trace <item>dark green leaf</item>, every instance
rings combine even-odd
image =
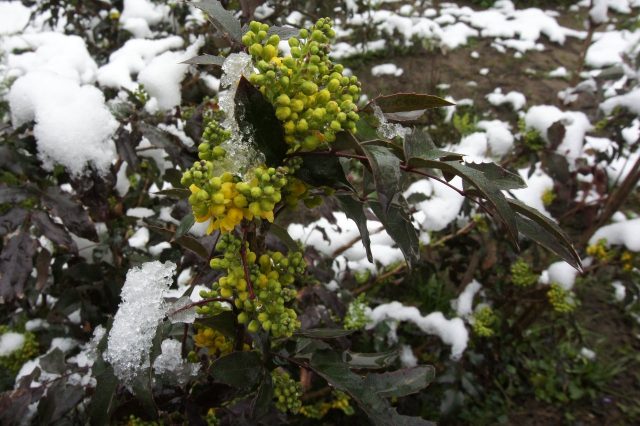
[[[195,56],[180,63],[186,64],[199,65],[213,65],[221,67],[223,64],[226,58],[220,56],[205,54],[203,55]]]
[[[346,214],[346,216],[355,222],[359,230],[364,247],[365,247],[367,258],[373,264],[373,258],[371,250],[371,245],[369,232],[367,226],[367,219],[365,214],[363,202],[353,196],[347,195],[336,195],[336,199],[337,199],[342,211]]]
[[[268,36],[275,34],[279,36],[281,40],[287,40],[290,38],[299,36],[299,29],[293,27],[271,26],[268,31]]]
[[[363,378],[351,372],[348,365],[342,361],[340,355],[330,350],[317,351],[310,359],[310,368],[334,387],[348,393],[366,414],[375,426],[405,426],[431,425],[433,424],[418,417],[411,417],[399,415],[386,399],[368,389]]]
[[[261,384],[255,397],[251,402],[251,417],[254,419],[258,419],[267,414],[273,403],[273,397],[274,393],[273,388],[272,379],[270,374],[264,374],[264,379]]]
[[[246,389],[254,387],[257,383],[263,372],[263,368],[259,354],[253,350],[246,352],[233,352],[220,358],[214,362],[211,368],[211,373],[215,380],[233,387],[238,388]]]
[[[439,97],[431,95],[414,93],[396,93],[396,94],[380,96],[373,99],[364,109],[372,112],[373,108],[371,104],[375,103],[384,113],[396,113],[401,112],[423,110],[433,108],[456,105],[448,101]]]
[[[43,371],[50,373],[59,374],[63,374],[66,369],[66,366],[64,354],[59,348],[55,348],[49,352],[45,355],[40,358],[40,366]]]
[[[347,351],[343,352],[343,359],[351,368],[364,369],[375,369],[389,367],[398,357],[398,350],[390,350],[390,351],[379,353],[363,353]]]
[[[353,334],[354,330],[337,329],[325,328],[318,328],[314,329],[301,330],[296,332],[295,331],[295,335],[309,338],[318,339],[331,339],[343,337],[348,335]]]
[[[186,199],[192,194],[189,190],[181,188],[170,188],[172,189],[161,190],[154,193],[154,195],[162,195],[178,199]]]
[[[291,251],[298,251],[299,247],[297,243],[289,234],[286,229],[279,225],[275,223],[270,225],[269,231],[275,236],[283,243],[285,244],[287,248]]]
[[[218,0],[203,0],[198,2],[192,2],[191,4],[205,12],[214,26],[222,33],[227,33],[234,41],[240,41],[242,36],[242,30],[240,22],[232,13],[224,8]]]
[[[99,240],[95,227],[89,216],[88,212],[82,207],[82,203],[76,200],[70,195],[61,191],[58,187],[50,187],[42,197],[42,201],[53,214],[61,219],[66,227],[72,232],[79,236],[95,242]]]
[[[24,285],[31,273],[33,265],[33,255],[35,254],[36,244],[29,234],[24,232],[19,232],[6,243],[0,253],[0,304],[17,297],[22,297],[24,293]]]
[[[172,135],[167,132],[147,123],[140,121],[137,125],[138,130],[146,137],[150,144],[156,147],[164,149],[174,162],[182,166],[190,166],[190,164],[186,164],[184,163],[180,154],[182,147],[180,142]]]
[[[224,335],[229,338],[234,338],[236,333],[235,324],[235,315],[230,311],[224,311],[219,314],[212,317],[207,317],[198,319],[198,323],[205,325],[214,329],[218,331]]]
[[[352,190],[351,185],[347,179],[340,161],[338,157],[332,156],[308,155],[302,155],[303,163],[299,170],[296,172],[296,176],[303,181],[308,183],[313,186],[325,186],[337,189],[347,189]]]
[[[18,226],[23,224],[27,216],[27,210],[17,207],[16,207],[7,211],[7,212],[0,216],[0,237],[3,237],[8,234],[14,231]]]
[[[369,374],[365,379],[365,385],[383,397],[401,397],[418,392],[428,386],[435,379],[435,368],[432,366],[416,366],[418,367],[407,368],[391,372],[376,374]]]
[[[35,424],[50,424],[55,422],[76,406],[85,396],[85,392],[83,387],[79,385],[70,385],[61,380],[55,381],[52,385],[48,387],[46,396],[41,399],[38,405],[38,420]]]
[[[376,128],[369,122],[370,118],[364,115],[356,122],[356,134],[360,140],[371,140],[376,139],[380,136],[378,136]]]
[[[175,233],[167,229],[151,225],[148,225],[148,228],[162,235],[173,242],[178,244],[184,248],[192,251],[198,255],[203,259],[208,260],[210,255],[208,250],[196,239],[188,235],[184,235],[178,238],[173,239]]]
[[[242,132],[242,137],[245,143],[254,145],[257,150],[265,155],[266,162],[269,166],[276,167],[281,165],[287,151],[282,124],[275,115],[275,111],[272,105],[246,78],[242,77],[239,82],[235,97],[235,117]]]
[[[490,181],[497,187],[502,190],[517,189],[526,187],[526,185],[522,178],[518,175],[505,169],[494,163],[465,163],[465,165],[479,171]]]
[[[353,134],[346,131],[342,131],[336,134],[336,140],[332,144],[332,149],[338,151],[354,151],[359,154],[363,154],[362,148]],[[378,137],[377,136],[374,129],[374,138]]]
[[[489,201],[494,208],[499,218],[504,224],[508,232],[508,236],[516,247],[518,246],[518,234],[515,215],[509,204],[499,188],[479,170],[453,161],[435,161],[419,159],[414,159],[415,163],[423,167],[430,168],[436,168],[446,172],[460,176],[466,183],[470,184],[478,190],[483,197]]]
[[[50,218],[48,214],[42,211],[34,211],[31,216],[33,223],[37,226],[41,233],[49,239],[55,244],[68,250],[73,252],[77,252],[77,246],[65,228],[53,222]]]
[[[24,200],[30,196],[29,192],[23,189],[14,187],[4,186],[0,186],[0,204],[8,203],[9,204],[15,204],[20,202]]]
[[[148,369],[135,378],[131,386],[135,397],[138,403],[143,409],[146,415],[152,419],[156,419],[158,414],[156,404],[154,400],[149,369]]]
[[[368,203],[376,215],[380,220],[388,234],[392,237],[402,252],[409,265],[415,264],[419,258],[419,241],[417,232],[404,208],[400,205],[396,203],[392,203],[385,215],[381,204],[373,201]]]
[[[191,228],[195,222],[195,218],[192,212],[188,212],[183,218],[179,224],[174,235],[174,239],[177,239],[185,235]]]
[[[96,385],[95,392],[91,400],[91,404],[89,408],[89,418],[91,426],[101,426],[110,424],[110,416],[114,406],[114,401],[119,380],[115,377],[112,366],[105,365],[103,370],[98,373],[96,377]]]
[[[382,213],[386,214],[395,196],[399,193],[401,188],[400,181],[402,174],[400,167],[401,160],[390,150],[384,147],[373,145],[363,145],[364,150],[370,165],[379,200],[382,206]]]
[[[330,345],[321,340],[306,338],[298,338],[296,342],[296,346],[295,350],[296,358],[305,358],[309,359],[315,353],[320,350],[324,350],[331,349]]]
[[[182,180],[183,173],[176,169],[170,168],[165,171],[164,180],[170,183],[174,188],[181,189],[185,189],[181,183],[181,178]]]
[[[568,263],[581,271],[581,260],[577,252],[573,246],[569,238],[557,224],[543,214],[519,201],[514,199],[508,199],[509,204],[520,216],[518,216],[518,228],[521,233],[534,241],[555,253]]]
[[[438,149],[437,149],[433,141],[428,133],[415,127],[412,132],[406,136],[403,143],[405,160],[409,166],[415,166],[413,159],[420,159],[431,160],[442,159],[446,161],[453,161],[462,160],[463,155]]]

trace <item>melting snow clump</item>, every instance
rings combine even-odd
[[[165,315],[167,308],[163,297],[170,287],[176,267],[175,263],[154,261],[145,263],[140,267],[133,268],[127,273],[127,277],[121,293],[121,302],[108,337],[108,346],[105,352],[105,359],[112,364],[116,376],[126,384],[130,384],[136,376],[149,366],[149,352],[158,325]]]
[[[467,331],[461,318],[446,319],[441,312],[432,312],[426,316],[422,316],[417,308],[406,306],[399,302],[395,301],[387,304],[380,305],[368,313],[369,323],[366,329],[372,329],[379,323],[385,321],[392,321],[389,325],[392,331],[390,335],[390,340],[395,340],[396,336],[394,331],[397,326],[397,322],[404,321],[408,321],[413,323],[427,334],[437,335],[446,344],[451,345],[451,358],[455,360],[459,359],[467,346],[469,336]]]
[[[181,345],[179,341],[172,339],[164,339],[161,344],[161,354],[154,360],[153,367],[155,374],[167,377],[167,378],[176,382],[181,386],[187,383],[190,376],[196,375],[200,368],[200,364],[191,364],[185,362],[181,355]]]

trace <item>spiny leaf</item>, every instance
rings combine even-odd
[[[290,251],[298,251],[299,247],[295,240],[292,238],[285,228],[277,224],[274,223],[270,225],[269,230],[272,234],[278,238],[281,242],[285,244]]]
[[[226,58],[220,56],[214,55],[205,54],[193,57],[180,63],[186,64],[199,65],[213,65],[221,67],[223,65]]]
[[[281,122],[277,119],[273,106],[246,78],[241,77],[234,100],[235,104],[235,117],[242,132],[245,143],[253,143],[258,151],[265,155],[266,162],[269,166],[276,167],[281,165],[286,153],[287,146],[284,140],[284,134]]]
[[[529,238],[560,256],[564,260],[580,271],[582,271],[581,260],[577,252],[565,232],[553,221],[536,210],[515,199],[507,199],[510,205],[520,216],[518,216],[518,228],[520,232]]]
[[[444,161],[455,161],[462,160],[463,155],[438,149],[428,133],[415,127],[412,132],[405,137],[403,144],[405,160],[409,166],[414,166],[414,159],[419,159],[432,160],[441,159]]]
[[[374,391],[379,395],[385,397],[401,397],[415,393],[420,391],[429,385],[435,378],[435,368],[432,366],[416,366],[418,367],[407,368],[390,372],[375,374],[369,374],[365,379],[365,385]]]
[[[337,329],[327,328],[318,328],[314,329],[301,330],[294,333],[296,336],[300,336],[317,339],[330,339],[348,336],[348,335],[353,334],[354,330]]]
[[[296,173],[296,177],[313,186],[327,186],[331,188],[354,190],[346,177],[340,159],[334,156],[306,155],[302,155],[303,162],[301,167]]]
[[[483,197],[491,203],[495,210],[499,218],[505,225],[507,229],[509,237],[514,245],[518,248],[518,241],[517,237],[518,233],[515,215],[499,188],[479,170],[467,166],[453,161],[435,161],[420,159],[414,159],[414,163],[422,167],[439,169],[445,172],[454,174],[460,176],[464,181],[477,189]]]
[[[415,264],[419,258],[419,243],[418,234],[403,206],[393,202],[385,214],[383,208],[379,202],[371,201],[369,204],[376,215],[380,220],[388,234],[392,237],[402,252],[409,265]]]
[[[241,41],[242,34],[242,30],[240,22],[233,14],[233,13],[225,9],[219,1],[215,0],[203,0],[198,2],[192,2],[191,4],[205,12],[214,26],[221,32],[226,33],[235,41]]]
[[[50,219],[49,215],[42,211],[34,211],[31,217],[33,222],[39,229],[41,233],[55,244],[72,252],[77,252],[77,246],[65,228],[55,223]]]
[[[158,233],[162,235],[167,239],[193,252],[198,255],[205,260],[209,260],[209,251],[196,239],[188,235],[183,235],[178,238],[174,238],[175,233],[167,229],[156,226],[151,225],[147,225],[149,229]]]
[[[347,216],[349,218],[355,222],[361,235],[362,242],[365,248],[368,261],[373,263],[373,258],[371,250],[371,244],[370,237],[367,225],[367,218],[364,209],[365,208],[364,203],[354,196],[348,195],[336,195],[336,198],[341,207],[341,209]]]
[[[494,163],[465,163],[466,166],[478,170],[497,187],[502,190],[517,189],[526,187],[524,180],[519,175],[505,169]]]
[[[400,165],[401,160],[390,150],[384,147],[373,145],[363,145],[364,150],[370,165],[379,200],[382,206],[382,213],[386,214],[393,199],[400,191],[400,180],[402,176]]]
[[[195,223],[195,218],[192,212],[188,212],[183,218],[176,229],[174,236],[174,239],[178,239],[187,233]]]
[[[170,188],[172,189],[167,189],[158,191],[153,194],[156,195],[160,195],[167,196],[172,198],[181,199],[186,199],[190,196],[191,192],[189,190],[181,188]]]
[[[51,211],[54,215],[59,217],[63,222],[67,229],[79,236],[95,242],[99,240],[95,227],[89,216],[88,212],[83,208],[81,202],[77,201],[70,195],[61,191],[58,187],[49,187],[46,192],[42,197],[42,201]]]
[[[214,362],[211,368],[211,374],[215,380],[233,387],[246,389],[254,387],[257,383],[263,371],[259,354],[255,351],[250,351],[246,352],[233,352],[220,358]]]
[[[12,300],[16,297],[21,297],[24,293],[24,285],[30,274],[33,266],[33,255],[35,254],[36,244],[29,234],[24,232],[19,232],[6,243],[0,253],[0,303]]]
[[[372,111],[373,109],[372,104],[374,103],[385,113],[396,113],[401,112],[423,110],[440,107],[456,105],[448,101],[433,95],[413,93],[398,93],[390,95],[382,95],[375,98],[365,107],[365,110]]]
[[[392,363],[396,361],[398,357],[398,351],[394,349],[386,352],[376,353],[363,353],[347,351],[343,352],[343,359],[351,368],[364,369],[376,369],[389,367]]]

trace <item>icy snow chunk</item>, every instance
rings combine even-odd
[[[392,63],[382,64],[374,66],[371,70],[371,74],[374,76],[380,76],[391,75],[396,77],[400,76],[404,73],[403,69],[398,67]]]
[[[153,40],[135,39],[129,40],[120,48],[111,54],[108,63],[98,69],[97,76],[97,80],[100,85],[117,89],[123,87],[129,90],[136,90],[137,86],[130,75],[139,73],[158,55],[168,50],[182,47],[184,43],[183,39],[178,36],[172,36],[166,38]]]
[[[514,143],[514,137],[510,130],[509,123],[498,120],[490,120],[484,121],[484,120],[477,123],[477,128],[485,131],[488,144],[492,155],[500,157],[508,153],[511,149]]]
[[[636,143],[640,138],[640,119],[634,119],[630,127],[624,128],[621,130],[621,134],[626,143],[630,145]]]
[[[149,64],[138,74],[138,82],[142,84],[151,97],[157,99],[157,107],[161,110],[167,110],[181,104],[181,88],[180,84],[184,77],[190,65],[179,63],[196,55],[199,49],[204,43],[204,37],[199,37],[196,42],[189,47],[186,51],[172,52],[165,52],[151,60]]]
[[[586,359],[590,361],[592,361],[596,359],[596,353],[592,350],[585,347],[582,347],[580,351],[580,355]]]
[[[479,33],[478,31],[461,22],[459,22],[453,25],[446,26],[439,35],[440,40],[442,45],[447,48],[452,50],[460,46],[466,45],[470,37],[478,37]]]
[[[80,86],[77,82],[46,71],[36,71],[19,78],[12,86],[8,96],[13,125],[17,127],[35,119],[34,133],[38,146],[38,153],[45,169],[52,170],[56,163],[63,165],[74,175],[81,175],[87,165],[91,165],[103,174],[107,173],[111,164],[116,158],[115,146],[111,138],[118,124],[105,105],[103,93],[93,86]]]
[[[181,355],[181,344],[177,340],[171,339],[164,339],[161,344],[161,354],[154,360],[153,367],[155,374],[163,376],[175,381],[180,386],[185,385],[188,381],[190,377],[196,375],[199,370],[200,365],[185,362]]]
[[[151,36],[150,26],[158,24],[169,15],[170,6],[166,5],[156,4],[147,0],[124,0],[124,6],[123,11],[120,17],[120,23],[124,29],[131,32],[135,37],[139,38]]]
[[[623,63],[625,54],[631,51],[636,44],[640,41],[640,31],[631,32],[626,29],[621,31],[612,31],[594,34],[594,41],[589,47],[586,54],[585,59],[586,64],[594,68],[601,68],[612,65]]]
[[[414,354],[412,349],[410,345],[402,345],[399,356],[401,364],[405,368],[409,368],[414,367],[418,365],[418,360]]]
[[[25,342],[25,338],[23,334],[19,333],[12,332],[8,332],[0,335],[0,357],[5,357],[22,348]]]
[[[548,76],[554,78],[566,78],[570,75],[569,74],[566,68],[561,66],[553,70],[548,73]]]
[[[406,306],[396,301],[388,303],[380,305],[367,313],[369,320],[366,328],[371,329],[381,322],[388,321],[396,322],[407,321],[412,322],[425,333],[438,336],[444,343],[451,346],[451,358],[455,360],[459,359],[467,346],[468,340],[468,332],[464,325],[463,320],[459,318],[446,319],[441,312],[433,312],[423,317],[417,308]]]
[[[222,125],[231,132],[231,137],[221,145],[227,152],[228,162],[225,166],[225,170],[242,175],[254,165],[264,161],[264,154],[256,149],[249,139],[248,128],[240,128],[235,116],[235,96],[240,79],[244,76],[248,77],[253,70],[253,63],[250,55],[243,52],[230,54],[224,62],[222,69],[223,73],[220,86],[227,89],[219,94],[219,104],[226,117]]]
[[[552,263],[546,271],[545,278],[548,284],[555,283],[559,284],[564,290],[569,291],[573,288],[578,271],[570,265],[563,261]]]
[[[496,88],[493,92],[487,95],[486,97],[489,103],[495,106],[499,106],[505,104],[511,104],[514,111],[518,111],[522,109],[526,104],[526,100],[525,96],[521,93],[516,91],[511,91],[505,95],[502,92],[501,88]]]
[[[417,220],[418,224],[425,230],[430,231],[439,231],[447,227],[458,215],[464,201],[464,197],[449,187],[438,181],[425,179],[417,182],[429,182],[432,187],[432,192],[428,193],[429,198],[415,205],[417,210],[424,215],[421,220]],[[458,188],[462,189],[462,180],[458,177],[456,177],[449,183]],[[413,218],[418,219],[416,214]]]
[[[606,100],[600,104],[600,108],[607,114],[611,114],[614,108],[620,106],[625,108],[636,115],[640,115],[640,87],[638,87],[633,90],[625,94],[617,96],[612,97]],[[637,32],[640,34],[640,31]]]
[[[169,318],[172,323],[193,323],[197,316],[195,306],[189,308],[184,308],[192,303],[191,297],[187,296],[183,296],[173,303],[168,310],[168,314]]]
[[[56,348],[60,350],[65,353],[70,351],[78,346],[78,341],[74,339],[66,337],[57,337],[52,339],[51,343],[50,350],[56,349]]]
[[[526,186],[525,188],[510,190],[511,194],[517,199],[529,206],[541,212],[546,216],[551,218],[550,214],[546,209],[542,200],[543,194],[547,191],[553,190],[554,186],[554,182],[552,178],[543,171],[538,163],[534,172],[529,178],[529,168],[518,169],[518,173],[524,181]]]
[[[128,243],[131,247],[140,249],[144,249],[144,248],[149,241],[150,236],[148,228],[144,227],[140,227],[128,240]]]
[[[28,23],[31,12],[29,8],[25,7],[20,1],[9,1],[7,2],[0,3],[0,35],[5,35],[22,32]]]
[[[473,300],[476,294],[482,289],[482,285],[474,279],[468,284],[463,291],[458,297],[458,298],[451,301],[452,307],[456,310],[456,314],[460,317],[465,318],[469,316],[473,313]]]
[[[377,129],[377,133],[383,137],[388,139],[392,139],[396,137],[405,138],[411,131],[411,129],[403,127],[402,125],[388,122],[381,109],[376,104],[372,104],[374,111],[374,115],[378,120],[379,124]]]
[[[636,252],[640,251],[640,219],[631,219],[607,225],[597,230],[588,243],[594,244],[601,239],[606,239],[608,245],[624,245],[628,250]]]
[[[136,207],[134,208],[129,208],[126,212],[126,216],[134,217],[142,219],[143,218],[152,217],[150,216],[156,215],[154,211],[148,208],[142,207]]]
[[[160,255],[164,250],[169,249],[171,248],[171,244],[166,241],[164,241],[159,243],[152,246],[149,246],[148,250],[151,255],[156,257]]]
[[[621,281],[615,281],[611,283],[614,290],[614,294],[615,300],[618,302],[623,302],[626,296],[626,288],[622,283]]]
[[[164,301],[164,295],[168,290],[172,282],[172,278],[175,273],[176,265],[170,262],[162,263],[156,261],[144,263],[141,267],[135,267],[129,270],[121,294],[121,301],[108,337],[108,345],[104,355],[105,359],[112,364],[116,376],[127,385],[141,372],[149,366],[149,351],[158,325],[166,314],[166,305]]]
[[[630,13],[631,11],[629,3],[629,0],[593,0],[591,9],[589,11],[589,15],[591,20],[596,24],[601,24],[607,22],[608,18],[608,9],[612,9],[619,13]]]
[[[62,34],[51,32],[31,33],[13,37],[10,39],[24,43],[19,49],[29,49],[34,50],[18,54],[8,54],[7,66],[11,75],[22,75],[36,71],[47,71],[59,76],[65,77],[79,83],[92,83],[96,78],[97,66],[87,49],[85,41],[79,36]]]

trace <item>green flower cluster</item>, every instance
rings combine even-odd
[[[472,327],[475,334],[482,337],[490,337],[494,335],[494,330],[490,327],[496,323],[497,319],[496,315],[492,308],[488,306],[484,306],[475,311],[473,318]]]
[[[348,330],[360,330],[364,328],[368,321],[368,317],[366,315],[366,311],[368,307],[365,300],[365,295],[361,294],[354,300],[349,304],[344,320],[343,327]]]
[[[334,389],[332,392],[332,399],[329,401],[320,401],[312,405],[305,405],[300,408],[300,413],[306,417],[318,420],[323,418],[331,409],[339,409],[346,415],[351,415],[355,412],[353,408],[350,404],[350,397],[344,392]]]
[[[24,343],[21,347],[5,356],[0,356],[0,368],[8,371],[12,374],[16,374],[25,362],[37,356],[39,352],[39,346],[37,342],[36,337],[33,333],[27,331],[26,333],[21,333],[24,337]],[[6,333],[16,333],[16,331],[4,325],[0,325],[0,336]]]
[[[529,264],[523,259],[519,258],[516,262],[512,264],[511,269],[511,279],[514,284],[519,287],[526,287],[531,286],[537,283],[539,278],[539,275],[533,272]]]
[[[272,370],[271,376],[273,381],[274,397],[276,401],[275,405],[277,409],[283,412],[287,412],[288,411],[295,414],[299,412],[302,405],[300,398],[302,394],[302,389],[301,384],[290,377],[289,373],[281,369]]]
[[[294,299],[297,293],[293,286],[296,278],[305,272],[306,264],[300,252],[290,252],[286,257],[282,252],[268,251],[259,257],[248,248],[248,244],[245,241],[244,256],[246,260],[247,271],[243,268],[241,250],[242,242],[232,234],[223,234],[215,249],[224,253],[223,258],[213,258],[210,263],[211,268],[225,270],[226,274],[215,283],[210,291],[201,292],[202,297],[208,298],[213,297],[233,298],[236,308],[241,311],[237,318],[239,323],[247,325],[249,332],[256,332],[261,328],[276,337],[289,337],[301,326],[294,310],[284,305]],[[201,314],[214,314],[221,309],[218,302],[199,308]]]
[[[273,222],[275,205],[282,200],[282,189],[287,183],[287,176],[291,171],[286,167],[277,168],[262,166],[255,167],[244,180],[228,171],[220,172],[227,169],[225,162],[226,150],[220,145],[231,137],[230,133],[219,125],[217,121],[211,119],[205,128],[201,143],[198,148],[200,161],[196,163],[182,175],[181,184],[190,189],[191,193],[189,199],[196,221],[201,222],[210,221],[208,233],[218,229],[224,232],[230,232],[244,219],[251,220],[255,217]]]
[[[327,18],[321,18],[310,29],[301,29],[297,38],[292,36],[288,41],[292,53],[284,57],[278,48],[280,41],[279,35],[266,36],[270,26],[255,21],[250,23],[249,30],[241,40],[248,48],[258,71],[250,76],[250,80],[275,107],[277,118],[283,122],[286,143],[290,146],[291,153],[300,150],[311,151],[324,144],[334,142],[336,133],[342,130],[354,130],[359,117],[356,104],[361,92],[360,83],[355,76],[348,77],[344,75],[344,67],[339,64],[333,64],[329,57],[330,42],[335,36],[331,20]]]
[[[556,312],[563,313],[569,313],[575,310],[577,306],[577,302],[574,297],[573,293],[562,288],[559,284],[555,283],[551,283],[550,288],[547,294],[548,299],[551,304]]]

